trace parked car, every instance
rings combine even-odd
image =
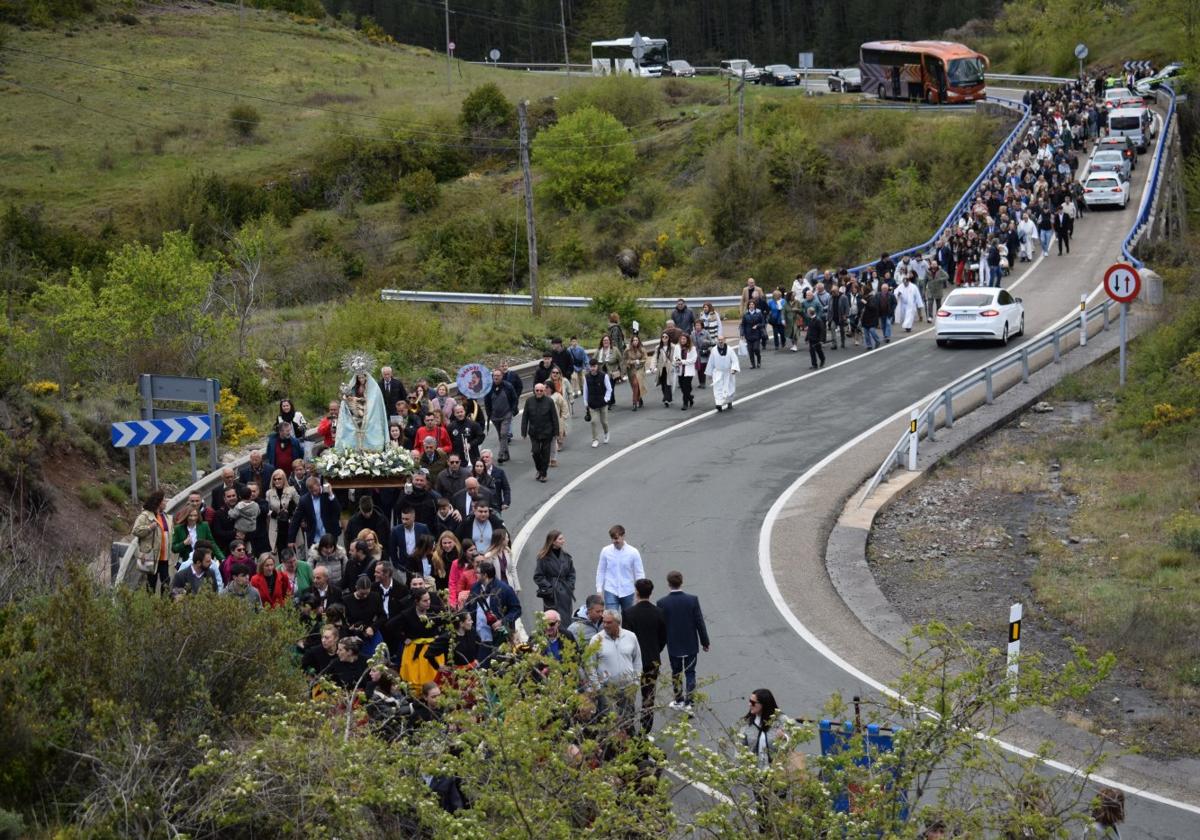
[[[1120,101],[1137,98],[1137,94],[1125,87],[1111,87],[1106,90],[1104,96],[1105,104],[1109,107],[1116,107]]]
[[[1120,150],[1126,159],[1130,161],[1131,169],[1136,169],[1137,161],[1137,150],[1133,139],[1127,136],[1107,136],[1098,139],[1094,151],[1103,150]]]
[[[1083,202],[1089,209],[1099,206],[1117,206],[1123,209],[1127,206],[1131,194],[1128,185],[1122,181],[1116,173],[1100,171],[1090,173],[1083,182]]]
[[[731,76],[735,78],[745,78],[746,81],[752,82],[757,81],[761,74],[761,69],[756,67],[749,60],[738,59],[720,61],[720,70],[723,75]]]
[[[989,287],[956,288],[947,296],[937,314],[935,325],[936,344],[940,347],[947,347],[951,341],[968,340],[994,340],[1006,345],[1010,337],[1024,335],[1024,308],[1021,298],[1015,298],[1005,289]]]
[[[835,70],[827,76],[827,84],[831,92],[850,92],[854,91],[861,92],[862,88],[862,77],[860,68],[844,68]]]
[[[757,81],[759,85],[771,84],[777,86],[793,86],[799,84],[799,77],[796,71],[786,64],[775,64],[764,67]]]
[[[690,63],[685,60],[670,60],[664,69],[663,75],[684,78],[694,77],[696,74],[695,68]]]
[[[1181,75],[1185,66],[1179,62],[1174,62],[1167,65],[1153,75],[1135,82],[1134,88],[1135,92],[1143,96],[1150,95],[1161,87],[1163,82]]]
[[[1100,150],[1094,152],[1088,163],[1087,174],[1106,171],[1115,173],[1126,183],[1130,180],[1131,165],[1120,150]]]

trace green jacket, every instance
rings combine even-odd
[[[176,524],[173,530],[171,548],[173,553],[184,559],[190,556],[191,550],[186,543],[188,532],[185,523]],[[212,547],[214,562],[224,561],[224,555],[218,545],[207,522],[201,521],[196,528],[196,540],[207,540]]]

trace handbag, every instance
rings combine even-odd
[[[156,558],[149,552],[144,553],[138,552],[136,556],[136,565],[139,571],[146,573],[152,573],[156,571],[158,563]]]

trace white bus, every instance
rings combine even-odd
[[[640,61],[632,57],[633,37],[591,42],[592,74],[601,76],[621,74],[643,77],[660,77],[669,59],[668,43],[667,39],[642,36],[644,53]]]

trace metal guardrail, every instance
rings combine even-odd
[[[1030,84],[1067,84],[1078,80],[1077,79],[1068,77],[1036,76],[1030,76],[1007,74],[993,74],[989,73],[985,75],[985,81],[992,82],[1012,82]]]
[[[916,433],[918,439],[924,434],[930,441],[936,441],[936,428],[951,428],[955,422],[954,399],[982,386],[984,390],[984,404],[992,404],[997,393],[996,388],[998,375],[1014,367],[1021,367],[1020,382],[1027,383],[1032,373],[1061,360],[1062,353],[1069,349],[1068,340],[1074,336],[1079,347],[1077,332],[1081,333],[1098,319],[1101,323],[1100,331],[1107,330],[1110,320],[1110,312],[1118,307],[1106,296],[1101,303],[1077,315],[1071,314],[1030,341],[982,367],[963,376],[937,394],[916,417]],[[904,432],[872,477],[859,500],[859,508],[892,470],[901,466],[914,434],[911,428]],[[1045,355],[1046,350],[1053,351],[1039,363],[1033,357],[1037,354]]]
[[[931,400],[917,418],[917,437],[924,431],[930,440],[936,440],[937,415],[940,408],[943,427],[952,427],[954,420],[953,399],[984,384],[986,404],[992,403],[994,396],[994,381],[997,374],[1019,364],[1022,371],[1021,381],[1027,382],[1031,372],[1031,356],[1052,346],[1053,358],[1037,368],[1059,361],[1066,339],[1079,330],[1084,330],[1095,315],[1103,318],[1101,329],[1108,329],[1110,310],[1117,307],[1106,297],[1102,303],[1076,317],[1072,314],[1028,343],[954,382]],[[1160,131],[1153,162],[1135,220],[1121,247],[1121,255],[1139,269],[1144,264],[1132,254],[1132,249],[1153,220],[1162,174],[1162,163],[1169,146],[1169,136],[1174,123],[1176,95],[1172,87],[1164,85],[1171,98],[1169,108]],[[869,482],[859,502],[860,507],[892,470],[900,465],[901,457],[910,444],[913,432],[909,430],[904,432]]]
[[[428,291],[383,289],[381,293],[381,300],[429,303],[446,303],[466,305],[532,306],[531,295],[513,294],[464,293]],[[592,299],[587,297],[543,296],[540,301],[546,306],[581,309],[590,306]],[[740,295],[705,297],[683,296],[689,307],[698,307],[707,301],[715,307],[737,306],[740,302]],[[665,310],[674,308],[678,298],[639,298],[639,304],[645,308]]]
[[[1169,146],[1170,133],[1174,129],[1177,98],[1176,93],[1170,83],[1164,82],[1160,89],[1168,94],[1170,98],[1168,108],[1160,129],[1151,168],[1133,226],[1122,244],[1121,253],[1125,260],[1140,269],[1144,263],[1131,253],[1154,220],[1154,210],[1158,199],[1162,164]]]

